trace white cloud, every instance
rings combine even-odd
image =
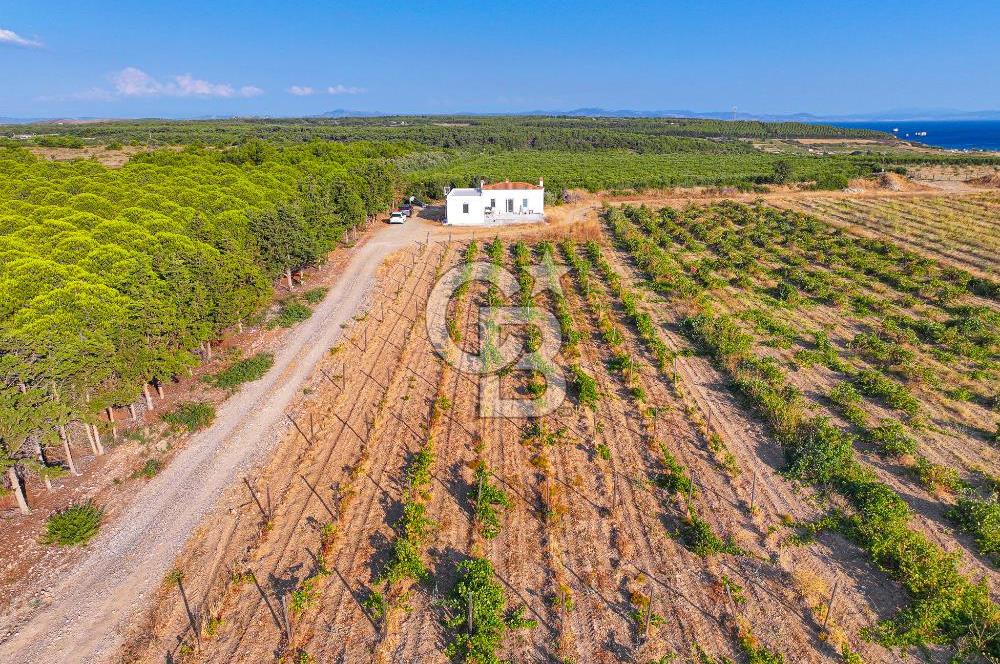
[[[332,95],[345,94],[358,94],[366,92],[365,88],[346,86],[339,84],[338,85],[327,87],[327,93]]]
[[[293,95],[300,96],[307,96],[315,94],[315,89],[309,86],[303,86],[293,85],[287,91]]]
[[[11,30],[0,28],[0,44],[7,44],[25,47],[41,47],[42,43],[38,41],[25,38],[19,35],[15,32]]]
[[[227,83],[215,83],[195,78],[189,74],[175,75],[165,82],[160,81],[138,68],[128,67],[110,76],[114,89],[114,96],[125,97],[157,97],[161,96],[178,97],[219,97],[224,98],[260,96],[264,91],[258,87],[250,85],[237,88]]]

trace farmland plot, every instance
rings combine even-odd
[[[159,593],[149,619],[132,634],[129,653],[138,661],[220,661],[468,662],[521,661],[735,661],[774,662],[899,661],[903,650],[925,644],[936,658],[954,651],[993,652],[996,571],[982,514],[995,473],[996,306],[990,282],[842,235],[811,218],[767,208],[722,204],[683,211],[615,210],[605,213],[605,233],[586,243],[567,238],[428,244],[395,257],[369,310],[329,357],[274,461],[230,498],[231,510],[194,539]],[[478,280],[457,288],[444,314],[448,336],[465,351],[489,356],[490,338],[481,336],[480,306],[553,313],[563,342],[557,356],[526,369],[500,369],[502,395],[529,400],[546,392],[556,371],[567,376],[569,399],[536,418],[481,417],[480,378],[437,354],[425,327],[427,297],[437,279],[452,268],[469,273],[479,261],[489,273],[509,272],[518,287],[510,292]],[[542,346],[541,327],[525,325],[502,330],[529,352]],[[938,576],[918,578],[932,564]],[[559,288],[534,288],[540,279]]]
[[[887,199],[821,199],[788,201],[779,204],[812,214],[843,227],[850,232],[884,237],[902,246],[994,280],[1000,275],[1000,202],[995,193],[962,197],[922,197]]]
[[[660,317],[667,329],[677,330],[714,363],[748,405],[763,416],[777,447],[787,457],[789,476],[820,488],[818,496],[832,510],[818,530],[842,533],[867,548],[871,558],[909,591],[911,597],[894,619],[866,632],[868,637],[889,646],[943,644],[959,650],[993,653],[997,642],[980,638],[983,623],[996,626],[994,548],[997,526],[995,501],[998,331],[995,282],[936,264],[881,240],[859,241],[805,215],[725,203],[682,211],[637,209],[611,210],[605,217],[618,245],[664,299]],[[977,598],[975,611],[954,602],[961,596]],[[991,520],[961,518],[972,513],[994,515]],[[806,540],[814,539],[817,523],[811,524]],[[939,577],[928,585],[928,573]]]

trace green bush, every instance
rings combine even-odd
[[[786,453],[788,460],[787,474],[805,482],[825,485],[831,483],[846,465],[850,464],[853,458],[853,436],[833,425],[827,417],[815,417],[802,426],[796,439],[786,446]]]
[[[455,632],[445,649],[445,656],[474,664],[501,664],[497,652],[508,629],[531,628],[536,627],[536,621],[523,619],[523,609],[513,611],[510,618],[505,618],[505,598],[502,586],[496,581],[492,565],[489,560],[482,558],[472,558],[458,564],[458,579],[448,599],[444,602],[451,615],[445,624]],[[472,615],[472,629],[468,624],[468,615]]]
[[[88,501],[74,505],[50,515],[46,524],[46,532],[41,540],[45,543],[66,546],[84,544],[97,534],[103,518],[103,511]]]
[[[734,555],[743,555],[745,552],[731,541],[724,541],[713,531],[710,525],[696,514],[692,513],[682,521],[678,534],[685,547],[701,557],[706,557],[716,554],[724,553]]]
[[[263,352],[237,362],[220,372],[206,377],[206,381],[221,389],[233,390],[244,383],[254,381],[263,377],[271,367],[274,359],[272,354]]]
[[[216,414],[214,406],[207,402],[187,402],[178,405],[175,409],[162,415],[161,419],[174,427],[187,429],[191,433],[208,427],[214,420]]]
[[[146,461],[144,465],[133,474],[133,477],[140,478],[150,479],[158,473],[162,466],[162,463],[159,459],[151,458]]]
[[[600,395],[596,381],[592,376],[587,373],[577,364],[573,364],[570,368],[571,378],[571,383],[576,394],[579,405],[586,408],[593,410],[596,406],[600,399]]]
[[[686,474],[685,469],[666,448],[661,443],[660,447],[661,455],[661,462],[665,471],[657,474],[655,479],[657,486],[671,493],[681,493],[686,494],[692,490],[692,483],[690,477]]]
[[[302,295],[303,299],[309,304],[314,305],[322,301],[329,290],[325,287],[318,287],[305,291]]]
[[[293,326],[298,323],[308,319],[312,314],[312,310],[306,305],[294,299],[289,299],[282,304],[278,314],[269,324],[269,328],[288,328]]]
[[[919,401],[908,391],[906,387],[885,375],[877,369],[866,369],[859,372],[855,378],[855,384],[860,392],[870,397],[882,399],[888,406],[903,411],[912,417],[917,415],[919,411]]]
[[[489,470],[484,464],[480,464],[475,470],[474,505],[473,504],[476,521],[479,525],[480,532],[485,539],[493,539],[500,533],[500,510],[511,508],[510,500],[504,491],[491,482]]]
[[[843,382],[834,387],[828,396],[837,407],[841,414],[849,421],[862,429],[867,426],[867,416],[864,410],[860,406],[863,397],[851,383]]]
[[[917,441],[907,434],[906,430],[902,423],[894,419],[885,419],[879,426],[869,429],[865,434],[865,440],[874,447],[882,454],[896,457],[915,453],[917,446]]]
[[[849,184],[849,180],[846,175],[839,173],[824,173],[819,175],[811,187],[816,190],[841,190],[847,188]]]
[[[957,471],[953,468],[932,462],[922,456],[917,456],[916,461],[911,471],[923,487],[930,491],[941,489],[954,492],[962,487],[962,482]]]
[[[1000,503],[995,495],[988,499],[983,500],[973,496],[960,497],[956,505],[948,510],[947,515],[962,530],[974,536],[980,553],[992,559],[994,565],[1000,564]]]

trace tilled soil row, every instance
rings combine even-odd
[[[186,570],[205,568],[202,562],[208,554],[228,561],[211,575],[191,575],[185,580],[189,597],[204,597],[205,613],[203,622],[221,618],[217,638],[202,640],[201,649],[207,662],[220,652],[239,653],[244,636],[251,631],[258,635],[279,632],[274,623],[282,623],[278,597],[269,595],[263,585],[276,592],[286,591],[295,578],[282,578],[279,571],[291,567],[285,557],[300,558],[306,553],[291,544],[304,536],[313,547],[318,524],[330,519],[335,495],[320,499],[335,483],[324,485],[325,471],[341,472],[356,463],[363,446],[360,442],[380,391],[371,373],[394,363],[390,358],[399,355],[405,330],[387,306],[377,317],[372,313],[354,330],[355,342],[343,341],[337,354],[326,358],[311,389],[318,393],[312,400],[316,432],[310,431],[305,414],[296,414],[298,424],[314,436],[313,445],[305,445],[301,435],[293,428],[279,447],[270,466],[257,481],[257,501],[266,502],[266,485],[275,495],[269,520],[261,514],[255,500],[250,499],[245,487],[233,490],[225,503],[236,506],[229,510],[244,527],[237,528],[235,524],[227,540],[220,539],[225,529],[213,528],[192,539],[191,552],[181,558],[179,568]],[[170,588],[160,596],[152,624],[162,640],[173,640],[172,633],[188,640],[188,646],[174,644],[170,650],[189,649],[192,635],[185,633],[191,620]],[[417,300],[415,291],[427,267],[410,271],[398,266],[398,277],[384,276],[380,290],[399,288],[406,291],[406,306]],[[246,582],[246,570],[254,570],[256,583],[232,583],[238,574]],[[372,344],[369,353],[361,351],[368,343]]]
[[[710,429],[721,437],[743,471],[737,480],[727,480],[732,488],[717,488],[716,492],[733,494],[735,500],[749,507],[752,492],[756,514],[748,530],[757,534],[758,545],[783,571],[773,580],[779,584],[772,591],[793,605],[797,602],[780,589],[789,587],[788,579],[816,579],[815,584],[830,589],[839,577],[837,618],[848,635],[856,635],[862,628],[888,616],[904,601],[900,590],[867,563],[862,552],[838,536],[825,534],[814,547],[782,547],[779,524],[785,520],[805,521],[821,517],[821,512],[777,472],[784,466],[783,453],[771,440],[764,426],[755,420],[729,388],[728,381],[704,357],[680,356],[673,363],[673,370]],[[679,330],[685,312],[654,297],[647,311],[659,325],[664,342],[674,353],[691,347]],[[834,657],[833,652],[818,641],[817,623],[813,617],[800,613],[800,619],[806,623],[804,634],[812,634],[813,643],[797,653],[796,657]],[[605,250],[605,256],[628,283],[640,282],[629,259],[610,247]],[[895,662],[899,657],[885,649],[861,642],[855,645],[868,660]],[[761,614],[761,630],[764,635],[770,631],[771,615]],[[797,587],[797,595],[809,595]],[[750,566],[751,570],[762,571],[760,566]]]

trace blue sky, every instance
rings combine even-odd
[[[639,109],[738,110],[755,113],[807,112],[837,114],[911,108],[1000,109],[1000,41],[997,37],[1000,4],[975,0],[947,5],[928,2],[543,2],[295,2],[159,1],[123,3],[0,0],[0,117],[98,116],[121,117],[238,114],[308,115],[339,108],[393,112],[491,112],[569,109],[584,106]]]

